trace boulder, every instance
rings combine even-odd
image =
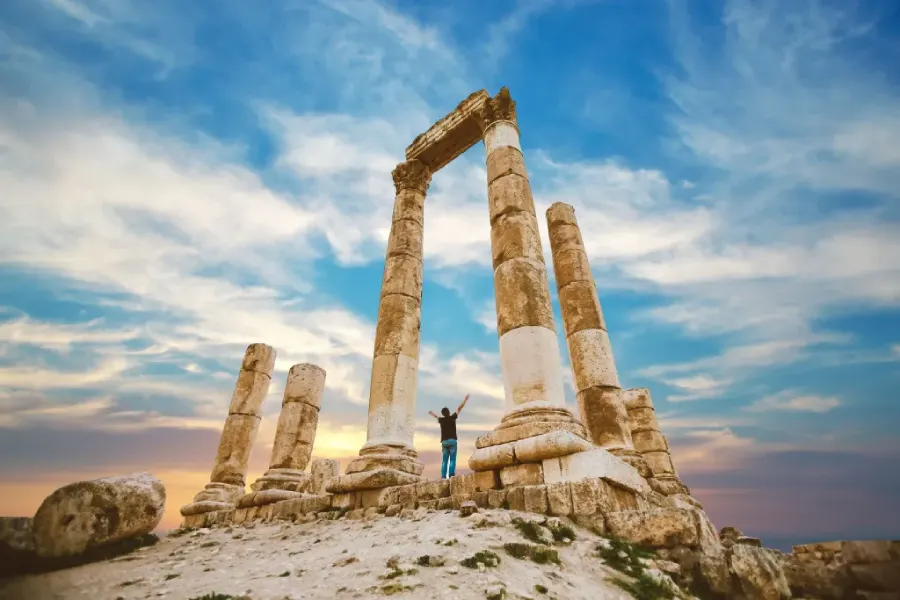
[[[791,591],[785,574],[774,552],[770,550],[742,544],[736,544],[727,551],[729,569],[735,589],[736,597],[751,600],[779,600],[791,598]]]
[[[0,517],[0,577],[27,572],[36,560],[33,538],[31,529],[32,525],[32,519],[27,517]]]
[[[163,516],[166,496],[163,484],[149,473],[135,473],[126,475],[72,483],[56,490],[42,502],[33,520],[33,537],[37,554],[42,557],[55,557],[74,556],[93,549],[150,533],[159,523]]]

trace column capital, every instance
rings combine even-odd
[[[512,98],[507,87],[502,87],[496,96],[487,99],[484,103],[481,112],[482,130],[487,129],[489,126],[498,121],[507,121],[517,125],[516,104]]]
[[[422,193],[426,193],[429,186],[432,174],[428,167],[422,162],[416,159],[412,159],[398,164],[392,172],[392,176],[397,194],[404,189],[412,189]]]

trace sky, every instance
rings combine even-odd
[[[515,101],[548,266],[547,206],[560,200],[576,207],[624,388],[649,387],[677,469],[719,527],[733,525],[775,547],[816,540],[900,537],[900,185],[900,7],[890,0],[823,1],[803,0],[494,0],[275,0],[267,1],[8,0],[0,4],[0,515],[31,515],[49,492],[70,481],[147,470],[162,478],[169,494],[163,528],[178,526],[178,509],[206,484],[243,353],[248,343],[268,343],[279,353],[248,475],[250,482],[266,469],[287,369],[311,361],[328,371],[313,457],[351,460],[364,442],[377,306],[394,193],[390,173],[411,141],[475,90],[508,87]],[[460,468],[464,468],[477,436],[495,427],[503,413],[495,316],[483,144],[478,144],[434,176],[426,203],[424,292],[415,444],[431,478],[439,476],[439,428],[426,413],[473,396],[460,420]],[[570,407],[574,397],[551,268],[550,279]]]

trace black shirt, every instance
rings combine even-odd
[[[448,417],[439,417],[438,419],[441,429],[441,442],[452,439],[456,441],[457,437],[456,426],[457,414],[453,413]]]

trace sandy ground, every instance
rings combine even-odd
[[[247,596],[253,600],[381,598],[389,595],[401,598],[485,599],[505,587],[505,598],[606,599],[626,599],[632,597],[605,580],[620,575],[603,564],[594,550],[601,538],[586,530],[575,527],[577,539],[568,546],[557,546],[562,564],[539,564],[509,556],[502,547],[505,542],[526,542],[519,531],[507,523],[512,515],[531,519],[535,516],[505,511],[484,511],[463,519],[456,511],[430,512],[419,511],[413,518],[380,517],[367,521],[334,520],[302,524],[278,523],[200,530],[176,537],[168,536],[157,544],[112,560],[45,574],[0,580],[0,597],[4,600],[47,600],[56,599],[125,600],[149,598],[191,599],[214,593]],[[482,550],[493,550],[502,561],[496,568],[470,569],[459,562]],[[400,577],[384,578],[389,573],[388,560],[399,556]],[[419,566],[416,560],[426,554],[444,566]]]

